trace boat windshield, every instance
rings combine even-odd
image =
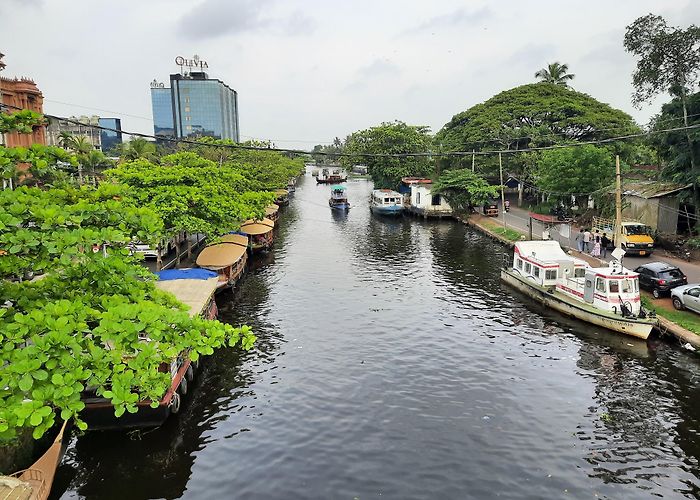
[[[638,292],[638,287],[635,279],[614,279],[609,281],[609,290],[611,294],[624,293],[633,293],[633,290]]]

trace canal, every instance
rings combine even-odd
[[[372,184],[364,180],[348,181],[348,196],[353,207],[347,215],[332,214],[328,206],[329,189],[306,176],[282,215],[275,251],[256,263],[235,292],[217,297],[223,322],[253,325],[259,341],[247,354],[226,350],[215,353],[197,379],[193,395],[181,413],[158,429],[139,433],[90,433],[73,440],[53,486],[59,498],[122,499],[169,498],[315,499],[540,498],[693,498],[700,495],[700,390],[700,364],[695,356],[663,342],[642,342],[561,318],[499,284],[499,268],[505,249],[457,222],[374,218],[367,207]]]

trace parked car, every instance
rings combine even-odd
[[[700,284],[690,284],[688,285],[680,286],[675,288],[671,291],[671,295],[674,308],[678,310],[688,309],[695,312],[700,313]]]
[[[638,267],[634,270],[639,274],[639,284],[641,288],[651,291],[654,298],[659,298],[662,294],[666,294],[672,289],[679,286],[687,284],[687,277],[679,268],[663,262],[651,262]]]

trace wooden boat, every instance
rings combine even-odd
[[[350,209],[350,204],[348,201],[346,193],[346,188],[341,185],[334,185],[331,189],[331,195],[329,201],[329,205],[331,209],[345,211]]]
[[[262,219],[264,220],[258,221],[250,220],[246,221],[241,225],[240,232],[247,235],[250,240],[250,247],[253,252],[257,252],[271,249],[274,239],[273,234],[274,222],[267,218]]]
[[[293,178],[288,181],[287,188],[286,188],[289,193],[290,196],[295,192],[296,188],[296,178]]]
[[[570,256],[563,251],[557,241],[524,241],[516,242],[512,266],[501,270],[501,278],[504,282],[549,307],[569,316],[615,331],[646,340],[657,321],[642,308],[639,291],[638,274],[624,268],[619,261],[613,261],[609,267],[591,268],[585,261]]]
[[[279,206],[275,204],[274,204],[267,206],[265,210],[266,218],[270,219],[276,225],[279,218]]]
[[[387,189],[378,189],[372,191],[370,203],[370,209],[372,213],[383,215],[389,215],[393,216],[400,215],[403,211],[403,195],[395,191]]]
[[[317,183],[322,184],[334,184],[347,181],[347,176],[342,169],[338,168],[322,168],[319,172],[316,179]]]
[[[182,352],[168,363],[162,364],[159,370],[170,374],[170,385],[156,407],[152,409],[150,400],[137,402],[137,410],[134,414],[126,412],[120,417],[116,417],[113,405],[109,400],[96,394],[93,388],[84,391],[82,399],[85,404],[81,416],[91,430],[143,428],[160,426],[170,415],[179,413],[183,398],[188,394],[189,388],[196,374],[200,362],[192,363],[187,352]],[[175,269],[158,272],[159,279],[155,284],[159,289],[172,293],[177,299],[188,307],[190,316],[200,316],[206,319],[215,319],[218,314],[214,296],[219,281],[216,273],[205,269]]]
[[[67,444],[69,434],[66,430],[67,422],[64,421],[58,434],[49,448],[35,463],[25,470],[19,471],[9,476],[0,476],[0,500],[45,500],[49,498],[56,471],[63,457]]]
[[[243,235],[235,235],[233,234],[224,236],[221,243],[208,246],[201,251],[196,260],[197,266],[216,272],[218,276],[217,292],[234,286],[244,273],[247,260],[248,238]]]
[[[287,206],[289,203],[289,192],[285,189],[278,189],[274,191],[276,197],[274,203],[279,206]]]

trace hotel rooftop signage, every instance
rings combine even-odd
[[[184,70],[184,68],[208,69],[208,65],[206,61],[200,59],[198,55],[195,55],[190,59],[180,56],[175,57],[175,63],[181,67],[181,70]]]

